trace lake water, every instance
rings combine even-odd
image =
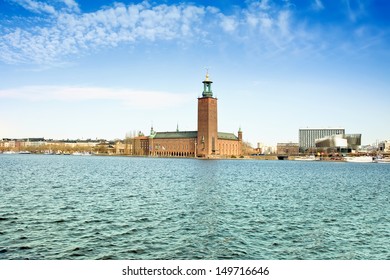
[[[207,160],[119,157],[24,155],[0,155],[0,259],[355,259],[390,259],[390,164],[237,160]]]

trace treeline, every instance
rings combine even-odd
[[[9,151],[16,151],[14,152],[26,151],[32,153],[73,153],[77,152],[84,153],[96,153],[103,154],[108,153],[110,149],[114,148],[108,144],[98,144],[94,146],[77,145],[57,144],[43,144],[45,145],[32,146],[34,145],[28,146],[6,147],[0,147],[0,151],[4,152]]]

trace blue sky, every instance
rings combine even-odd
[[[58,139],[123,138],[127,132],[142,130],[147,135],[152,123],[156,131],[173,131],[178,124],[180,130],[197,130],[197,97],[201,95],[207,67],[213,82],[213,91],[219,102],[219,131],[236,133],[241,125],[245,139],[255,146],[258,141],[272,146],[278,142],[298,142],[298,128],[314,127],[318,128],[343,127],[347,133],[362,133],[363,145],[390,139],[390,16],[390,2],[383,0],[372,1],[358,0],[327,1],[323,0],[237,1],[154,1],[0,0],[0,138],[44,137]]]

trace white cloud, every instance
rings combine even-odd
[[[304,40],[302,36],[305,32],[302,28],[298,26],[297,22],[294,20],[292,11],[285,7],[280,7],[272,6],[267,2],[260,5],[256,4],[250,5],[246,11],[244,11],[244,17],[243,24],[246,25],[246,29],[253,33],[248,36],[248,39],[256,42],[262,53],[267,53],[274,54],[280,51],[294,51],[295,48],[301,48],[300,43],[305,43],[310,44],[312,41]]]
[[[261,0],[261,1],[252,3],[252,5],[256,5],[260,10],[267,10],[271,8],[269,1],[270,0]]]
[[[238,25],[237,19],[233,16],[226,16],[222,14],[220,16],[220,24],[222,28],[225,32],[233,32],[237,29]]]
[[[79,6],[78,5],[76,1],[72,0],[57,0],[52,4],[54,5],[50,5],[42,1],[30,0],[9,0],[34,13],[38,13],[39,14],[44,13],[53,15],[57,15],[59,11],[72,12],[80,12]],[[66,6],[64,7],[60,7],[56,8],[60,2],[61,3]],[[55,7],[54,4],[58,4]]]
[[[312,7],[315,11],[319,11],[324,9],[324,6],[322,2],[320,1],[322,0],[314,0],[313,5],[312,3]]]
[[[96,48],[108,46],[115,46],[121,43],[143,41],[168,40],[179,39],[183,40],[187,37],[191,37],[202,33],[201,25],[205,11],[204,7],[198,7],[190,5],[181,5],[175,6],[161,5],[150,8],[146,2],[141,4],[126,6],[122,4],[117,4],[112,7],[100,10],[96,12],[80,14],[75,13],[59,12],[57,17],[52,22],[52,26],[46,27],[16,28],[11,32],[0,35],[0,60],[10,63],[19,62],[32,62],[40,64],[51,63],[69,55]],[[66,1],[68,5],[72,6],[73,1]],[[26,4],[34,1],[26,0]]]
[[[29,0],[11,0],[22,6],[24,8],[32,12],[37,13],[41,13],[56,14],[56,11],[54,7],[45,3],[37,1]]]
[[[295,12],[296,7],[288,1],[281,3],[269,0],[255,1],[247,1],[248,5],[244,8],[235,10],[233,14],[225,14],[217,8],[212,6],[200,6],[184,3],[176,5],[154,5],[146,1],[139,4],[126,5],[122,3],[115,3],[90,13],[81,13],[76,0],[62,0],[50,1],[52,6],[36,0],[22,0],[17,2],[27,9],[38,13],[39,22],[45,21],[45,25],[37,24],[29,24],[30,28],[17,23],[21,18],[15,19],[15,27],[0,29],[0,61],[7,63],[29,63],[44,65],[49,65],[61,63],[74,55],[82,55],[103,48],[111,48],[125,44],[135,46],[148,42],[175,41],[181,46],[189,42],[238,41],[245,44],[252,50],[257,49],[263,53],[273,53],[283,51],[298,53],[302,50],[319,50],[324,51],[324,46],[334,44],[326,41],[328,36],[323,36],[326,31],[321,25],[310,25],[307,20],[298,18]],[[344,0],[349,17],[353,22],[360,15],[364,13],[364,5],[360,3],[351,6],[350,1]],[[313,0],[310,4],[313,9],[319,10],[325,8],[321,0]],[[363,45],[365,38],[360,38]],[[52,15],[46,19],[47,14]],[[339,34],[348,31],[340,31]]]
[[[77,12],[80,12],[80,10],[77,2],[73,0],[58,0],[64,3],[68,8],[69,10]]]
[[[79,101],[102,100],[107,100],[116,101],[128,106],[136,108],[140,107],[149,109],[169,107],[175,107],[192,101],[192,98],[191,94],[175,94],[167,92],[155,91],[143,91],[130,89],[118,88],[88,87],[72,86],[26,86],[24,87],[5,89],[0,90],[0,99],[13,99],[36,102],[43,101],[53,101],[68,102]]]

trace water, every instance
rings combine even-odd
[[[390,164],[235,160],[206,160],[116,157],[91,157],[32,155],[0,155],[0,259],[386,259],[390,259]]]

